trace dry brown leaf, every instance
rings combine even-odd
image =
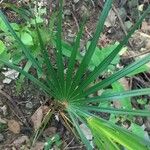
[[[34,147],[31,148],[31,150],[43,150],[44,148],[44,143],[42,142],[37,142]]]
[[[49,109],[49,107],[47,106],[42,106],[43,114],[46,115],[48,113]]]
[[[45,130],[43,133],[43,135],[47,137],[51,137],[52,136],[56,133],[57,129],[56,127],[50,127],[46,129]]]
[[[20,133],[20,124],[15,120],[8,120],[8,129],[14,133],[16,134]]]
[[[49,110],[48,106],[41,106],[35,111],[36,112],[32,115],[31,120],[33,124],[33,126],[35,131],[40,127],[44,116],[48,111]]]
[[[43,116],[43,112],[42,107],[39,107],[31,117],[31,122],[32,120],[33,126],[35,131],[39,128],[42,122]]]

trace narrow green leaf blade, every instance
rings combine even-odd
[[[65,89],[64,84],[64,65],[63,61],[62,48],[61,36],[62,30],[62,21],[63,5],[63,0],[60,0],[59,3],[59,8],[58,19],[57,26],[56,41],[56,50],[57,48],[56,53],[56,57],[57,57],[56,59],[58,74],[57,74],[60,81],[62,91],[64,94]]]
[[[132,115],[137,116],[148,116],[149,118],[150,114],[150,111],[142,110],[134,110],[122,109],[108,108],[93,106],[88,106],[84,107],[84,106],[79,109],[81,109],[91,111],[101,112],[110,113],[121,115],[130,115],[134,116]]]
[[[75,41],[73,49],[71,53],[71,57],[69,59],[68,69],[66,75],[66,93],[69,93],[70,86],[72,81],[72,76],[74,67],[76,60],[77,53],[80,45],[80,40],[82,36],[83,31],[85,23],[85,21],[84,21],[81,26],[79,32],[78,31],[77,37]]]
[[[111,9],[112,1],[113,0],[107,0],[105,4],[102,12],[99,18],[99,20],[97,26],[96,31],[89,47],[88,50],[85,55],[82,61],[76,74],[74,78],[74,81],[72,85],[74,89],[75,88],[81,80],[81,78],[89,64],[91,59],[96,47],[98,41],[101,33],[103,32],[104,24],[107,17],[110,9]]]
[[[91,98],[87,98],[84,100],[83,101],[89,103],[93,102],[97,102],[110,101],[117,100],[121,101],[122,99],[132,97],[146,95],[150,95],[150,88],[146,88],[144,89],[140,89],[128,91],[117,92],[113,92],[105,94],[100,95],[102,96],[98,96]],[[79,100],[77,101],[82,101],[82,100],[83,99]]]
[[[90,143],[85,136],[80,128],[80,127],[76,118],[69,110],[68,112],[73,122],[75,127],[79,134],[83,143],[86,145],[87,149],[88,150],[93,150],[92,145],[91,147]]]
[[[61,89],[60,88],[59,82],[58,82],[56,73],[52,65],[49,57],[48,52],[45,47],[44,44],[43,40],[41,36],[41,34],[38,27],[37,22],[36,23],[36,29],[40,45],[41,49],[41,52],[43,56],[46,66],[46,81],[47,81],[49,86],[53,87],[59,96],[60,92],[57,92]]]

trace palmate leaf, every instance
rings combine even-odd
[[[26,56],[32,63],[35,68],[41,73],[42,73],[42,69],[38,62],[36,60],[33,56],[30,51],[23,43],[17,35],[13,29],[5,16],[1,10],[0,11],[0,16],[10,32],[20,46],[22,50]]]
[[[102,119],[101,119],[94,117],[90,117],[87,121],[90,127],[92,132],[101,138],[101,133],[105,135],[107,137],[111,138],[113,141],[118,143],[124,146],[130,150],[135,150],[133,149],[140,150],[148,150],[149,148],[149,144],[148,146],[147,142],[143,142],[143,139],[139,138],[141,137],[136,136],[128,131],[124,129],[122,129],[113,124],[109,122],[107,122]]]
[[[110,9],[111,9],[112,1],[113,0],[107,0],[105,4],[102,12],[99,18],[99,19],[96,30],[90,45],[79,67],[72,83],[72,89],[71,87],[72,91],[78,84],[81,80],[81,78],[84,73],[84,72],[87,68],[89,64],[91,59],[96,47],[97,43],[99,39],[100,35],[102,32],[104,28],[104,24],[107,17]]]
[[[122,48],[128,41],[131,36],[134,32],[139,26],[145,17],[150,11],[150,5],[147,9],[136,23],[129,33],[128,34],[123,40],[115,49],[115,50],[108,55],[99,65],[98,67],[95,67],[94,71],[90,73],[90,74],[80,85],[74,94],[75,95],[85,88],[95,79],[109,66],[112,61],[116,56]],[[132,72],[133,71],[137,69],[138,68],[133,68]],[[99,84],[100,86],[100,83]]]

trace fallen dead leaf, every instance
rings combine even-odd
[[[13,146],[14,146],[18,148],[22,146],[22,145],[27,143],[28,141],[29,143],[29,138],[28,137],[24,135],[24,136],[19,137],[13,142]]]
[[[39,107],[31,117],[31,122],[32,120],[33,126],[35,131],[39,128],[42,122],[43,116],[43,112],[42,107]]]
[[[49,110],[48,106],[40,106],[31,117],[31,122],[32,120],[33,126],[35,131],[40,127],[44,116],[48,111]]]
[[[43,150],[44,148],[44,143],[42,142],[37,142],[34,147],[31,148],[31,150]]]
[[[45,130],[43,133],[44,136],[46,137],[50,137],[54,135],[56,133],[57,129],[56,127],[50,127],[46,129]]]
[[[20,133],[20,124],[15,120],[8,120],[8,129],[14,133],[16,134]]]

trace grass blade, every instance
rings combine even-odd
[[[0,11],[0,16],[9,30],[10,32],[16,40],[20,46],[22,50],[26,56],[32,63],[35,68],[42,74],[42,69],[39,64],[36,60],[32,55],[30,52],[29,48],[28,50],[27,48],[22,42],[13,29],[5,16],[1,10]]]
[[[87,79],[83,81],[79,87],[79,90],[77,91],[80,91],[84,89],[86,87],[95,79],[105,70],[119,52],[122,48],[128,41],[131,36],[134,32],[139,26],[143,20],[150,11],[150,5],[140,18],[128,34],[123,40],[115,49],[112,53],[101,62],[98,67],[95,68],[93,72],[91,72]]]
[[[68,112],[73,122],[75,127],[79,134],[83,143],[86,145],[87,149],[88,150],[93,150],[92,145],[91,147],[90,143],[85,136],[80,128],[80,127],[76,118],[69,110]]]
[[[54,85],[51,87],[53,87],[59,96],[60,92],[57,92],[61,89],[60,88],[59,82],[58,82],[56,73],[52,65],[49,57],[48,52],[45,48],[44,43],[39,30],[36,20],[35,19],[36,25],[36,29],[40,45],[41,49],[41,52],[43,56],[46,66],[46,81],[47,81],[49,86]]]
[[[97,43],[99,39],[101,33],[102,33],[104,26],[105,21],[108,15],[110,8],[111,10],[112,0],[107,0],[105,4],[102,12],[99,18],[99,20],[97,26],[96,31],[89,47],[83,59],[75,76],[74,79],[72,86],[73,86],[72,89],[74,89],[78,84],[81,80],[81,78],[84,73],[84,72],[88,66],[89,63],[95,50]]]
[[[119,101],[125,98],[133,97],[138,96],[146,95],[150,95],[150,88],[146,88],[144,89],[140,89],[128,91],[117,92],[113,92],[105,94],[103,94],[100,96],[98,96],[90,98],[84,99],[83,102],[89,103],[93,102],[97,102],[108,101],[119,100]],[[81,99],[77,100],[79,101],[83,100]]]
[[[148,146],[150,145],[141,138],[130,132],[129,131],[122,128],[119,128],[121,127],[115,125],[110,122],[107,121],[107,124],[105,120],[99,118],[93,117],[92,117],[88,119],[89,126],[94,129],[97,134],[97,136],[101,134],[102,133],[107,137],[111,138],[114,141],[122,145],[126,148],[130,150],[135,150],[133,149],[140,150],[147,150],[149,149]]]
[[[80,40],[82,36],[83,31],[85,23],[85,21],[84,21],[81,26],[80,28],[80,32],[79,30],[76,40],[74,44],[73,51],[72,49],[71,55],[69,59],[68,69],[66,75],[66,92],[68,95],[70,87],[72,80],[73,69],[75,64],[76,60],[77,53],[80,45]],[[68,93],[67,91],[68,89]]]
[[[62,27],[62,20],[63,6],[62,7],[63,0],[60,0],[59,3],[59,7],[58,20],[57,27],[56,40],[57,38],[56,43],[56,49],[57,47],[56,54],[56,58],[57,56],[56,60],[58,73],[58,77],[60,81],[62,92],[64,93],[65,88],[64,85],[64,67],[63,62],[62,47],[61,39]]]
[[[128,115],[141,116],[145,116],[149,117],[150,115],[150,111],[142,110],[132,110],[122,109],[108,108],[93,106],[85,106],[87,107],[83,106],[83,108],[81,105],[80,109],[83,110],[81,109],[89,111],[102,112],[114,114],[123,115]]]

